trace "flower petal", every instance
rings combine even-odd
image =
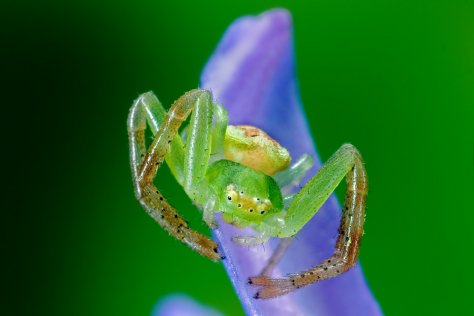
[[[298,92],[295,74],[291,16],[285,9],[274,9],[256,17],[250,16],[240,18],[230,26],[204,70],[201,79],[202,88],[211,90],[216,100],[225,106],[228,111],[231,124],[249,124],[261,128],[287,148],[295,160],[306,152],[315,158],[315,165],[304,182],[321,167],[305,118]],[[311,285],[284,296],[269,300],[257,300],[252,297],[257,289],[247,284],[248,277],[258,275],[279,241],[273,239],[263,246],[249,248],[236,245],[230,240],[233,235],[251,235],[253,231],[239,229],[220,221],[220,226],[214,233],[222,248],[226,257],[224,264],[247,313],[253,315],[381,315],[381,311],[367,285],[359,265],[343,275]],[[313,219],[298,233],[297,237],[274,272],[275,276],[300,272],[315,265],[333,253],[340,217],[340,206],[333,194]]]
[[[183,294],[171,294],[159,300],[153,309],[152,316],[187,316],[191,315],[196,316],[221,316],[222,314],[209,307],[203,305],[197,302],[191,298]]]

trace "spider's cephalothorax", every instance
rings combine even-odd
[[[237,226],[242,227],[260,223],[269,215],[280,212],[283,208],[283,204],[282,197],[279,186],[273,178],[255,170],[238,163],[228,160],[219,160],[210,166],[206,176],[210,188],[215,195],[216,201],[216,208],[222,211],[224,220]]]
[[[211,228],[215,228],[214,213],[221,212],[224,221],[239,227],[251,226],[258,233],[254,236],[236,236],[232,238],[238,244],[250,246],[264,243],[271,237],[288,238],[294,236],[315,214],[345,176],[348,185],[334,255],[310,270],[281,279],[272,279],[264,275],[250,278],[248,283],[262,287],[256,294],[255,298],[269,298],[285,294],[303,286],[338,275],[350,269],[357,262],[365,215],[365,200],[367,193],[367,177],[361,156],[355,147],[349,144],[343,145],[326,163],[312,179],[296,194],[283,195],[281,191],[288,192],[288,188],[298,183],[312,165],[311,157],[305,155],[289,168],[290,157],[286,149],[260,129],[252,126],[228,126],[228,116],[223,107],[213,101],[209,91],[197,89],[188,92],[178,99],[167,112],[152,93],[143,94],[136,100],[131,109],[128,120],[131,165],[136,197],[148,213],[173,236],[203,255],[215,260],[220,258],[216,243],[189,227],[152,183],[161,162],[166,161],[172,173],[188,195],[203,212],[203,219]],[[147,151],[144,138],[147,121],[155,137]],[[192,112],[191,119],[184,138],[180,136],[178,131],[181,125]],[[264,271],[268,272],[280,255],[276,254]]]

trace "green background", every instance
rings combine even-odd
[[[98,3],[94,1],[42,2],[6,1],[0,4],[2,114],[3,196],[2,201],[2,315],[148,315],[159,297],[171,292],[183,292],[232,316],[243,312],[221,265],[204,259],[168,236],[142,210],[133,196],[128,159],[128,149],[125,120],[132,101],[142,92],[153,89],[165,105],[198,84],[200,72],[227,26],[239,15],[258,13],[275,6],[287,7],[294,17],[297,66],[303,104],[322,159],[326,160],[344,141],[357,145],[365,157],[370,181],[366,231],[360,259],[369,283],[386,315],[439,315],[472,313],[474,240],[473,236],[474,64],[474,3],[470,1],[365,1],[142,1]],[[204,224],[164,169],[159,186],[178,208],[185,210],[194,225],[205,231]]]

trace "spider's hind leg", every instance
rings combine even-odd
[[[312,167],[314,163],[313,159],[309,154],[305,154],[300,157],[300,159],[289,168],[285,170],[281,171],[277,173],[273,176],[275,180],[279,186],[285,194],[290,193],[299,183],[302,179]]]
[[[273,252],[271,257],[262,270],[260,274],[262,276],[266,276],[271,274],[274,269],[278,264],[290,246],[293,241],[294,237],[289,237],[291,238],[284,238],[280,240],[277,247],[274,252]]]

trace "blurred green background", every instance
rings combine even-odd
[[[159,297],[171,292],[183,292],[230,315],[242,315],[242,309],[221,265],[206,260],[171,238],[148,217],[135,200],[132,191],[125,120],[132,101],[141,93],[153,89],[166,106],[187,90],[197,86],[201,70],[228,25],[240,15],[258,13],[275,6],[286,7],[293,13],[298,74],[303,102],[322,160],[326,160],[344,141],[357,145],[365,157],[370,183],[367,220],[361,258],[365,274],[386,315],[423,315],[472,314],[474,239],[473,235],[474,65],[474,3],[470,1],[366,1],[144,1],[99,3],[95,1],[2,1],[0,8],[2,112],[4,185],[2,203],[2,266],[2,315],[148,315]],[[186,209],[192,223],[205,231],[202,221],[164,169],[160,186],[179,209]]]

